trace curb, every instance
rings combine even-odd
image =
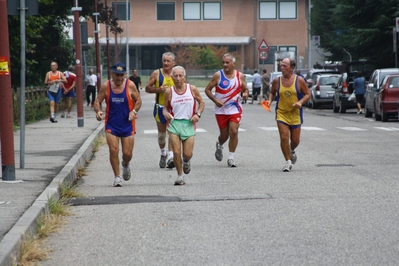
[[[92,146],[97,137],[104,135],[104,123],[101,123],[86,140],[75,154],[67,163],[55,177],[52,181],[39,196],[28,209],[27,209],[10,230],[3,238],[0,243],[0,266],[8,266],[17,265],[16,260],[17,259],[21,242],[24,236],[34,235],[37,229],[37,220],[42,213],[48,213],[48,203],[51,198],[58,200],[60,198],[59,189],[59,184],[66,182],[72,183],[76,178],[79,167],[85,165],[87,160],[91,158],[93,154],[92,150]]]

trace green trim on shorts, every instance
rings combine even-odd
[[[195,129],[194,125],[190,120],[184,119],[175,119],[170,122],[170,123],[168,127],[168,132],[178,136],[183,141],[189,138],[190,137],[195,136]]]

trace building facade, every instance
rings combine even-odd
[[[118,61],[128,63],[130,69],[134,68],[143,69],[155,69],[161,66],[161,56],[171,44],[194,45],[204,45],[227,46],[229,50],[238,53],[236,67],[241,70],[266,68],[270,71],[275,70],[277,60],[289,56],[295,58],[299,68],[308,68],[311,41],[309,37],[309,20],[310,0],[221,0],[217,1],[183,0],[168,1],[138,0],[108,0],[107,5],[112,7],[124,32],[120,35],[116,36],[109,34],[107,38],[105,25],[99,24],[99,41],[102,51],[107,45],[107,41],[112,54],[111,63]],[[89,37],[94,37],[94,23],[89,23]],[[94,43],[94,38],[90,38],[90,42]]]

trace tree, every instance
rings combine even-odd
[[[71,25],[72,21],[68,17],[71,13],[71,9],[73,5],[74,1],[70,0],[39,0],[39,16],[26,16],[26,86],[43,85],[44,76],[49,69],[51,61],[57,61],[60,70],[65,69],[74,62],[74,44],[68,38],[66,32],[64,32],[66,26]],[[20,16],[8,16],[9,33],[10,32],[19,34],[9,34],[12,87],[16,87],[20,85],[20,30]],[[107,13],[109,17],[105,16],[100,17],[100,23],[105,23],[110,26],[113,33],[119,34],[123,31],[118,25],[117,18],[114,18],[109,8],[99,4],[99,10],[100,14]],[[86,17],[93,16],[94,8],[93,0],[79,0],[79,5],[82,9],[81,16]]]
[[[311,34],[321,36],[321,47],[332,53],[328,60],[337,61],[341,61],[345,56],[344,47],[352,56],[353,60],[362,59],[367,59],[375,61],[382,67],[390,67],[394,65],[394,58],[392,48],[392,29],[395,17],[399,16],[399,8],[397,0],[386,0],[380,1],[366,0],[312,0],[313,7],[311,17]]]

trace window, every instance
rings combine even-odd
[[[183,19],[186,20],[201,20],[201,3],[199,2],[191,2],[193,3],[184,2],[183,5]]]
[[[118,20],[126,20],[126,2],[116,2],[116,13],[117,11],[116,17],[117,15]],[[130,2],[128,2],[128,20],[130,20]],[[112,2],[112,9],[115,10],[115,2]]]
[[[268,19],[297,19],[297,1],[260,1],[259,4],[259,19],[263,20]]]
[[[173,2],[157,2],[157,20],[175,20],[175,3]]]
[[[279,18],[282,19],[296,19],[297,17],[297,3],[295,2],[279,2]]]
[[[206,20],[220,20],[221,18],[221,3],[219,2],[204,2],[203,5],[203,19]]]
[[[186,20],[221,20],[221,2],[183,2],[183,19]]]
[[[297,59],[297,47],[295,46],[280,46],[279,48],[278,57],[279,59],[283,59],[287,57],[289,57],[295,59],[297,62],[296,57]],[[297,64],[298,66],[298,61]]]

